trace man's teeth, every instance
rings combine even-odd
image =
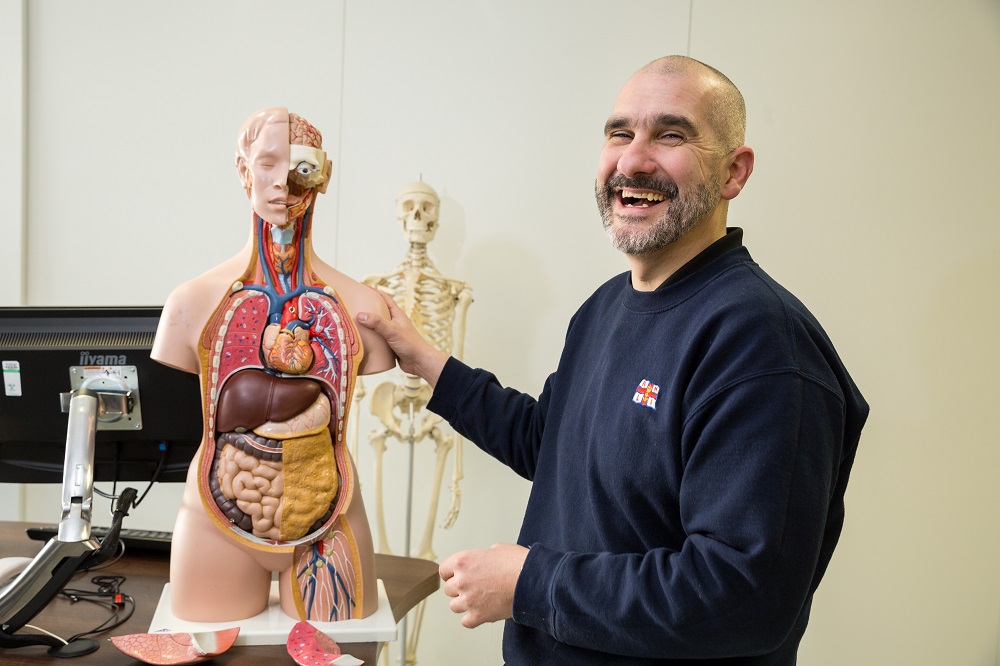
[[[623,189],[621,193],[624,205],[632,207],[649,207],[648,201],[659,202],[664,200],[665,196],[661,193],[649,192],[639,192]],[[641,203],[634,203],[626,201],[626,199],[646,200]]]

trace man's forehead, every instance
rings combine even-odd
[[[614,107],[606,125],[606,129],[629,127],[646,129],[671,125],[678,125],[692,131],[703,125],[707,88],[697,78],[685,73],[665,73],[640,71],[628,80],[616,99]]]

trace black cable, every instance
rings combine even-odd
[[[92,553],[87,561],[87,568],[93,568],[108,561],[117,555],[122,556],[118,553],[119,539],[122,521],[128,514],[128,509],[134,506],[134,500],[137,493],[134,489],[129,487],[123,491],[116,504],[112,520],[112,525],[107,535],[102,539],[100,548]]]
[[[151,489],[158,478],[164,466],[167,456],[168,448],[165,441],[161,441],[159,445],[161,453],[157,466],[146,488],[140,497],[133,502],[133,507],[137,507]]]
[[[168,453],[168,444],[164,441],[159,442],[160,457],[145,490],[132,504],[131,508],[136,508],[150,491],[158,479],[165,465]],[[113,484],[111,494],[105,493],[94,486],[94,492],[99,495],[112,501],[118,499],[117,490],[118,460],[118,450],[116,447],[113,465],[115,475],[112,482]]]
[[[111,611],[111,616],[93,629],[76,634],[68,639],[69,644],[80,638],[106,632],[123,624],[134,614],[136,604],[133,597],[120,591],[120,587],[126,580],[125,576],[113,575],[93,576],[91,582],[97,586],[97,590],[93,591],[71,588],[66,588],[59,593],[69,599],[71,603],[85,601],[106,608]],[[120,616],[124,608],[124,615]]]

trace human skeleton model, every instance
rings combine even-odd
[[[364,277],[365,283],[389,294],[406,313],[417,328],[434,347],[457,358],[462,358],[467,310],[472,301],[472,290],[466,283],[443,277],[428,256],[427,245],[436,235],[439,216],[439,199],[434,189],[420,181],[406,186],[397,197],[397,217],[410,244],[406,259],[390,273]],[[417,376],[404,375],[402,383],[384,382],[373,390],[369,407],[381,424],[369,437],[374,453],[376,516],[380,551],[390,553],[386,528],[382,488],[382,461],[386,448],[386,440],[391,437],[401,442],[415,444],[429,437],[435,442],[436,464],[429,509],[421,541],[413,555],[422,559],[436,560],[432,545],[434,525],[447,455],[455,447],[455,464],[451,490],[453,500],[444,526],[449,527],[457,517],[460,500],[459,483],[462,477],[461,438],[455,433],[447,435],[441,430],[442,417],[422,410],[430,398],[431,388]],[[363,396],[363,386],[359,383],[359,397]],[[404,417],[408,422],[408,429],[403,427]]]
[[[395,357],[381,338],[354,326],[351,311],[389,312],[376,292],[321,262],[312,249],[311,227],[315,198],[326,189],[331,173],[320,133],[303,119],[279,106],[262,110],[246,121],[237,140],[237,170],[253,206],[250,241],[238,255],[174,290],[164,308],[151,355],[158,361],[201,376],[205,436],[190,470],[173,534],[170,570],[172,612],[180,619],[203,622],[230,621],[254,616],[267,608],[272,573],[277,572],[282,611],[299,620],[329,621],[367,617],[377,609],[377,596],[371,535],[344,435],[355,376],[394,368]]]
[[[467,310],[472,301],[472,290],[466,283],[443,277],[428,256],[427,245],[436,235],[439,217],[439,197],[430,186],[418,181],[405,186],[397,198],[397,218],[410,245],[405,260],[390,273],[366,276],[365,283],[389,294],[407,314],[415,326],[435,348],[462,359]],[[381,424],[370,436],[374,457],[376,517],[380,552],[391,553],[386,529],[382,483],[382,462],[389,437],[413,446],[429,437],[435,442],[436,465],[427,517],[422,537],[414,556],[430,560],[436,560],[432,545],[434,525],[446,461],[450,449],[455,448],[455,463],[451,489],[452,497],[450,510],[445,520],[445,528],[450,527],[458,516],[462,473],[462,441],[458,433],[445,434],[440,427],[442,420],[438,415],[422,410],[430,398],[431,388],[417,376],[404,374],[402,383],[383,382],[373,390],[370,403],[371,412]],[[405,646],[407,666],[414,664],[425,605],[422,601],[415,611],[414,627]],[[365,395],[363,384],[358,380],[356,396],[359,402]]]

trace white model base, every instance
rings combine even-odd
[[[241,631],[234,645],[268,645],[285,644],[291,629],[298,622],[281,611],[277,582],[273,580],[267,609],[255,617],[231,622],[191,622],[175,618],[171,612],[170,593],[170,583],[165,584],[149,629],[149,633],[186,633],[214,631],[239,626]],[[378,579],[378,609],[369,617],[362,619],[353,619],[334,622],[309,622],[317,629],[339,643],[388,642],[397,639],[397,628],[382,580]]]

